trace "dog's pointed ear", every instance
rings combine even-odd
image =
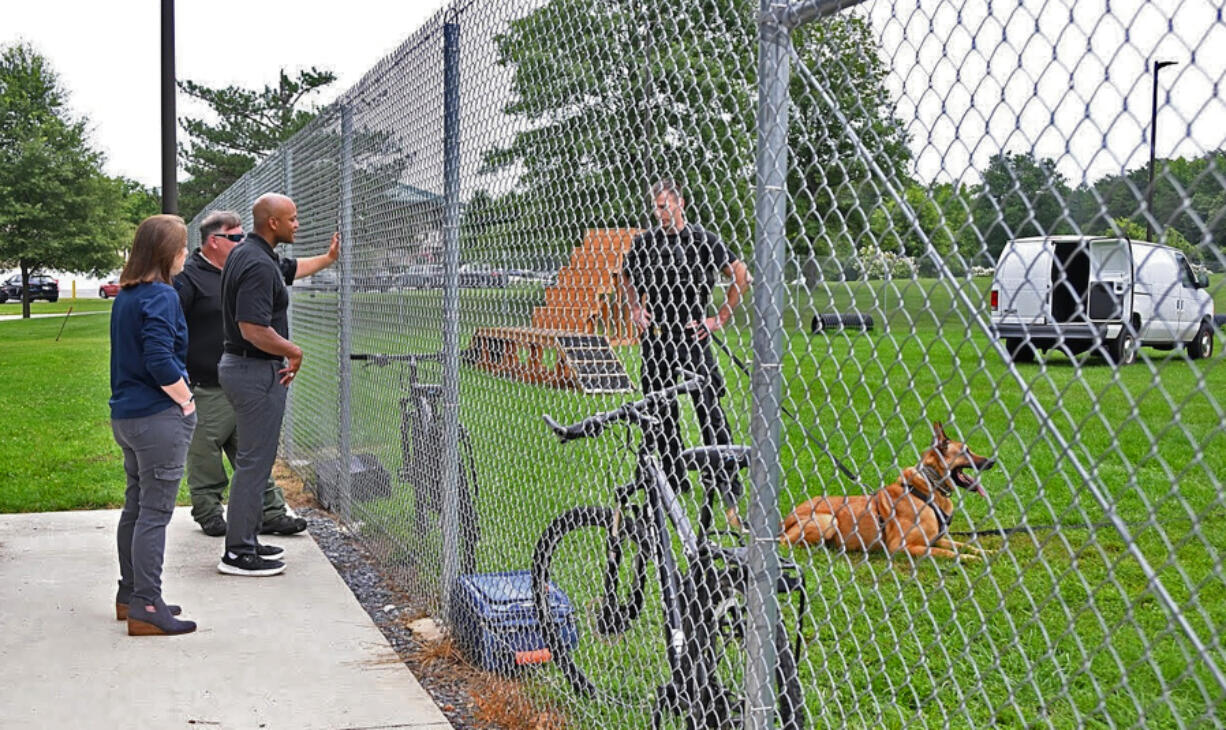
[[[948,438],[944,432],[942,423],[938,421],[933,422],[934,438],[934,446],[941,450],[948,442]]]

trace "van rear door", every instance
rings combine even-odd
[[[1088,317],[1093,322],[1117,322],[1125,320],[1132,309],[1133,285],[1133,270],[1131,244],[1126,240],[1097,240],[1090,243],[1091,270],[1088,299]]]
[[[1049,246],[1045,240],[1036,238],[1010,241],[996,261],[994,288],[997,292],[997,305],[994,318],[996,322],[1012,324],[1047,324],[1049,320],[1049,303],[1051,291],[1051,273],[1052,254]]]

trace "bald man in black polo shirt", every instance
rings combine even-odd
[[[289,339],[287,310],[289,297],[276,248],[279,243],[292,243],[298,226],[297,211],[292,199],[282,195],[265,194],[253,204],[253,231],[231,251],[222,271],[223,354],[218,366],[219,383],[234,408],[238,437],[227,524],[225,553],[217,568],[222,573],[244,576],[270,576],[284,571],[283,550],[257,541],[262,515],[262,495],[276,456],[287,391],[302,364],[303,351]],[[339,250],[339,234],[334,234],[327,256],[334,262]]]

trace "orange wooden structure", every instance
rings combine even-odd
[[[637,339],[618,285],[622,261],[638,231],[634,229],[597,229],[588,231],[581,246],[573,251],[568,265],[559,272],[557,282],[546,290],[544,303],[533,310],[530,327],[499,327],[477,329],[466,353],[467,362],[483,369],[527,382],[582,389],[586,392],[622,392],[632,389],[632,384],[610,346],[635,344]]]

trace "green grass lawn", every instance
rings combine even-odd
[[[0,418],[0,513],[121,507],[123,501],[125,481],[120,450],[111,436],[109,413],[109,314],[0,322]],[[65,313],[73,300],[61,300],[52,304],[38,303]],[[110,301],[82,300],[89,309],[110,308]],[[179,503],[185,503],[185,487]]]
[[[985,564],[962,565],[806,550],[786,551],[803,566],[808,597],[802,677],[812,718],[821,726],[903,727],[922,722],[964,727],[1049,723],[1059,727],[1140,723],[1155,727],[1196,725],[1213,697],[1211,678],[1152,591],[1135,555],[1144,557],[1199,638],[1211,643],[1226,616],[1218,564],[1224,547],[1220,486],[1226,465],[1218,393],[1226,392],[1222,356],[1190,362],[1180,353],[1145,349],[1146,362],[1123,370],[1058,354],[1011,372],[957,298],[985,303],[986,280],[957,293],[941,282],[920,280],[900,286],[858,283],[790,297],[786,316],[785,397],[789,407],[859,473],[869,490],[892,480],[929,444],[933,419],[1001,465],[983,478],[990,500],[960,495],[953,529],[1037,524],[1102,522],[1111,512],[1130,525],[1131,545],[1112,529],[1071,529],[979,541],[999,553]],[[616,431],[598,440],[559,445],[545,430],[541,413],[569,421],[615,405],[629,396],[587,397],[462,370],[462,418],[473,439],[481,482],[482,544],[478,559],[483,570],[526,569],[536,539],[551,518],[570,506],[611,503],[614,483],[628,478],[633,463]],[[398,377],[394,369],[356,368],[352,379],[352,448],[376,454],[392,473],[399,466]],[[428,305],[413,295],[367,300],[352,335],[354,350],[423,352],[438,347],[441,321],[411,327]],[[631,635],[591,648],[593,661],[641,700],[664,678],[659,618],[650,605]],[[810,495],[859,492],[790,420],[783,419],[781,514]],[[366,503],[356,511],[368,530],[400,546],[390,556],[408,566],[437,551],[437,534],[422,541],[407,532],[412,496],[403,492],[391,499]],[[300,449],[335,453],[336,381],[323,366],[315,376],[319,402],[299,401]],[[545,671],[537,690],[568,708],[580,725],[646,723],[622,707],[577,705],[558,675]],[[479,323],[520,324],[527,308],[488,297],[462,299],[461,344]],[[813,312],[853,309],[873,312],[879,324],[873,333],[811,336],[806,329]],[[749,380],[720,355],[730,391],[724,402],[738,439],[748,440]],[[751,328],[743,321],[726,333],[732,350],[749,360]],[[309,343],[329,365],[335,358],[334,336]],[[412,573],[421,591],[436,592],[437,570]],[[637,350],[618,352],[636,380]],[[688,440],[698,441],[692,417],[686,417]],[[590,563],[574,570],[591,582]]]
[[[812,494],[856,493],[893,480],[928,444],[933,419],[1001,464],[983,478],[990,500],[960,494],[952,530],[1006,525],[1101,522],[1111,513],[1130,525],[1131,544],[1113,529],[1070,529],[979,540],[998,553],[986,562],[965,564],[808,550],[785,551],[803,567],[807,595],[801,677],[815,726],[1113,726],[1184,727],[1212,724],[1219,694],[1204,661],[1226,662],[1220,650],[1199,658],[1140,567],[1143,557],[1194,633],[1212,646],[1226,622],[1226,590],[1219,571],[1226,542],[1220,486],[1226,473],[1223,413],[1226,374],[1221,353],[1206,361],[1189,361],[1180,353],[1145,349],[1141,364],[1121,369],[1058,355],[1012,370],[959,302],[984,302],[985,280],[956,291],[939,281],[854,283],[811,292],[790,291],[785,318],[784,389],[788,407],[862,476],[863,488],[847,480],[795,424],[783,417],[781,514]],[[107,317],[69,319],[62,342],[54,343],[60,320],[0,323],[0,424],[0,511],[114,506],[122,497],[122,471],[107,423]],[[462,367],[461,416],[474,445],[483,536],[478,557],[481,570],[527,569],[535,541],[552,517],[571,506],[611,503],[614,485],[633,471],[620,431],[563,446],[547,433],[542,412],[568,422],[633,396],[591,396],[534,386]],[[301,469],[335,454],[339,442],[338,316],[335,295],[296,293],[293,328],[308,353],[288,417],[287,442]],[[442,326],[437,291],[355,295],[352,351],[427,352],[440,346]],[[351,446],[374,456],[394,475],[400,464],[398,405],[402,383],[395,368],[352,368]],[[408,532],[413,498],[400,486],[392,498],[357,504],[362,530],[393,545],[387,557],[417,593],[437,591],[436,534],[421,540]],[[626,690],[645,703],[662,667],[657,598],[653,598],[630,636],[588,649],[609,675],[633,677]],[[482,324],[524,324],[540,289],[466,291],[461,297],[461,347]],[[565,707],[577,726],[644,726],[644,709],[581,703],[548,667],[533,675],[532,691]],[[854,308],[873,313],[879,325],[868,334],[808,335],[812,313]],[[737,440],[749,440],[750,381],[720,354],[729,392],[724,401]],[[731,349],[750,359],[748,305],[726,333]],[[637,381],[638,351],[623,347],[618,354]],[[697,442],[693,416],[685,415],[687,439]],[[786,610],[789,627],[797,627],[796,600]],[[1220,311],[1226,311],[1220,279],[1214,278]]]

